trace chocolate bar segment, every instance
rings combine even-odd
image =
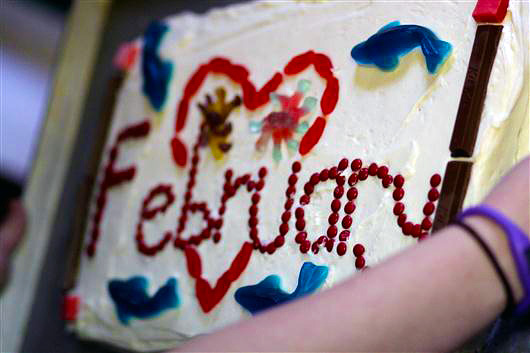
[[[503,27],[498,25],[478,25],[466,76],[451,140],[450,145],[451,157],[471,157],[474,149],[479,127],[490,75]]]
[[[447,225],[461,209],[466,193],[472,169],[472,162],[464,161],[450,161],[447,165],[443,182],[440,199],[439,199],[433,225],[433,233]]]

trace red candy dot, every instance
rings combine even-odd
[[[378,167],[376,163],[371,163],[368,169],[368,173],[370,176],[374,176],[376,175],[378,171]]]
[[[361,244],[356,244],[353,248],[353,252],[356,257],[362,256],[364,254],[365,250],[364,246]]]
[[[277,248],[282,247],[285,242],[285,237],[280,235],[278,235],[275,239],[274,243]]]
[[[403,227],[407,219],[407,215],[403,213],[398,216],[397,222],[400,227]]]
[[[361,180],[366,180],[369,174],[368,168],[361,168],[358,174],[358,179]]]
[[[394,207],[393,210],[394,215],[398,216],[404,212],[404,208],[405,208],[403,203],[401,202],[397,202]]]
[[[319,176],[320,180],[321,181],[323,182],[328,180],[329,176],[329,171],[328,169],[324,169],[320,172]]]
[[[333,239],[329,239],[326,241],[326,245],[325,245],[328,252],[331,252],[333,249],[334,244],[334,240]]]
[[[343,170],[344,170],[348,167],[348,163],[349,163],[348,159],[344,158],[339,162],[338,167],[338,169],[342,171]]]
[[[430,230],[432,226],[432,223],[429,217],[425,217],[422,222],[421,227],[422,229],[426,230]]]
[[[338,186],[342,186],[344,185],[346,180],[344,176],[337,176],[336,181],[336,182]]]
[[[357,269],[362,269],[365,265],[365,260],[363,256],[360,256],[356,258],[355,265]]]
[[[358,175],[356,173],[352,173],[348,179],[348,184],[351,186],[355,186],[353,185],[357,184],[358,180]]]
[[[343,218],[342,223],[343,228],[347,229],[348,228],[352,225],[352,217],[349,215],[347,215]]]
[[[260,199],[261,198],[259,193],[254,193],[252,196],[251,200],[253,204],[255,204],[259,203]]]
[[[310,242],[308,240],[304,240],[300,245],[300,251],[303,253],[307,253],[309,251],[310,247]]]
[[[327,236],[331,238],[334,238],[337,234],[338,231],[336,226],[334,225],[332,225],[328,227],[327,232]]]
[[[343,230],[339,235],[339,240],[341,241],[345,241],[349,238],[350,234],[350,231],[348,230]]]
[[[351,164],[351,167],[352,171],[356,171],[360,170],[362,166],[362,162],[361,159],[354,159]]]
[[[299,244],[301,244],[305,239],[306,241],[307,234],[306,232],[299,232],[295,237],[295,242]]]
[[[388,171],[389,171],[388,167],[384,166],[380,166],[377,171],[377,176],[382,179],[387,175],[388,175]]]
[[[304,209],[300,207],[298,207],[295,211],[295,216],[298,220],[298,218],[303,218],[304,216]]]
[[[306,195],[310,195],[314,190],[314,185],[309,182],[307,183],[306,183],[304,187],[304,191]]]
[[[347,246],[345,242],[339,242],[339,244],[337,246],[337,253],[339,256],[343,256],[346,252],[347,250]]]
[[[433,188],[438,186],[441,182],[441,178],[440,174],[435,174],[431,177],[430,182],[430,184]]]
[[[329,239],[324,235],[323,235],[319,237],[317,241],[318,244],[322,244]]]
[[[257,217],[250,217],[249,222],[248,221],[250,228],[255,228],[257,226],[258,222],[258,221]]]
[[[230,180],[231,179],[233,175],[233,171],[231,169],[227,169],[225,172],[225,178],[226,180]]]
[[[405,223],[402,227],[402,231],[404,235],[411,235],[413,230],[413,226],[412,222],[405,222]]]
[[[405,191],[404,193],[404,189],[400,188],[396,188],[393,193],[393,197],[395,201],[399,201],[403,198]]]
[[[310,178],[310,183],[314,185],[318,184],[320,181],[320,174],[318,173],[314,173]]]
[[[295,224],[296,229],[300,231],[304,230],[306,224],[304,219],[302,218],[298,218]]]
[[[334,212],[338,212],[341,206],[341,204],[340,200],[336,199],[334,199],[331,204],[331,210]]]
[[[438,200],[439,196],[439,191],[437,189],[433,188],[429,191],[428,195],[428,199],[432,202]]]
[[[285,223],[282,223],[279,227],[280,236],[281,235],[286,235],[289,230],[289,225]]]
[[[260,178],[264,178],[267,174],[267,169],[265,167],[261,167],[259,170],[258,174]]]
[[[432,214],[434,212],[435,208],[435,206],[433,202],[427,202],[424,207],[423,210],[424,215],[428,216]]]
[[[348,200],[352,201],[353,200],[357,198],[358,194],[358,190],[354,187],[353,187],[348,190],[347,195]]]
[[[388,188],[392,183],[393,182],[393,178],[392,176],[387,174],[383,177],[382,184],[384,188]]]
[[[328,217],[328,221],[330,225],[333,225],[337,223],[339,218],[339,214],[335,212],[329,215],[331,216]]]
[[[215,232],[217,233],[214,233],[213,238],[214,243],[218,243],[219,242],[221,238],[221,234],[219,232]]]
[[[315,243],[314,242],[311,248],[314,254],[317,254],[318,253],[320,248],[319,249],[319,244]]]
[[[298,173],[301,169],[301,163],[299,161],[295,161],[292,165],[292,170],[294,173]]]
[[[334,191],[334,197],[337,199],[341,198],[344,193],[344,187],[342,186],[337,186]]]
[[[337,177],[338,173],[338,168],[336,167],[332,167],[329,171],[329,178],[331,179],[335,179]]]
[[[272,254],[275,252],[276,248],[275,244],[273,243],[271,243],[267,245],[266,249],[267,253]]]
[[[283,213],[281,217],[282,221],[282,222],[287,223],[289,220],[291,216],[291,212],[287,211],[283,212]]]
[[[404,177],[401,175],[399,174],[394,177],[394,186],[397,188],[401,188],[404,184]]]
[[[310,200],[309,196],[307,195],[302,195],[300,198],[300,203],[301,205],[305,205],[309,204]]]
[[[294,200],[293,199],[290,199],[286,200],[286,201],[284,205],[285,210],[290,210],[294,202]]]
[[[288,181],[289,185],[295,185],[297,183],[298,177],[297,178],[296,174],[291,174],[289,177]]]
[[[422,232],[421,225],[419,224],[414,224],[413,226],[412,233],[411,233],[413,237],[420,237],[420,236]]]
[[[351,201],[350,201],[346,203],[344,209],[345,213],[350,214],[354,212],[356,207],[354,203]]]

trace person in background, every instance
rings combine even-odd
[[[21,201],[17,199],[9,201],[8,208],[5,216],[0,219],[0,294],[1,294],[8,281],[11,259],[15,249],[22,239],[26,223],[26,215]]]

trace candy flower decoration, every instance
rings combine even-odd
[[[306,97],[303,102],[302,106],[298,106],[310,87],[310,81],[301,79],[298,83],[296,92],[291,96],[281,95],[274,93],[270,93],[270,100],[279,107],[279,111],[274,111],[269,114],[259,122],[254,121],[250,123],[250,128],[253,133],[261,133],[256,143],[256,149],[261,152],[265,149],[271,137],[274,143],[273,150],[273,158],[277,163],[282,159],[281,146],[282,142],[286,142],[288,148],[296,152],[299,143],[294,137],[294,133],[305,133],[309,125],[307,121],[300,122],[300,119],[312,111],[316,105],[317,99],[313,97]]]
[[[224,88],[220,87],[214,92],[217,98],[214,102],[210,95],[206,95],[206,99],[205,103],[198,103],[198,106],[202,113],[204,121],[201,127],[200,145],[204,147],[209,145],[215,159],[221,159],[225,153],[229,151],[233,145],[227,140],[232,130],[232,124],[227,120],[231,112],[237,107],[241,105],[242,101],[239,96],[235,96],[230,102],[226,102],[226,92]]]

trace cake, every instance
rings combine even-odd
[[[126,73],[115,103],[112,121],[90,206],[79,275],[66,299],[69,324],[80,337],[139,351],[168,349],[196,335],[208,333],[278,304],[329,288],[430,235],[437,207],[452,184],[445,181],[447,162],[472,164],[460,201],[467,205],[477,203],[508,168],[528,152],[528,3],[512,1],[497,27],[491,68],[477,135],[470,157],[451,152],[453,132],[462,98],[473,72],[470,62],[478,24],[472,16],[476,2],[253,2],[214,9],[203,15],[181,14],[152,23],[143,35],[121,49],[117,60]]]

